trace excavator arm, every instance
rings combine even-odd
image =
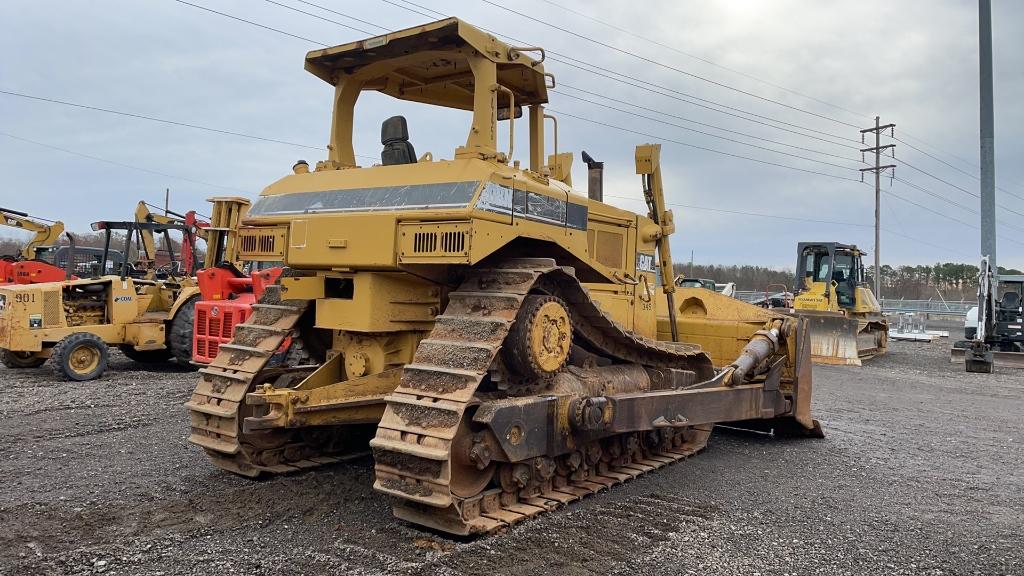
[[[64,225],[62,221],[43,222],[36,218],[30,217],[27,213],[4,208],[0,208],[0,215],[3,219],[0,224],[33,232],[34,236],[21,250],[21,257],[26,260],[31,260],[35,258],[37,248],[41,246],[55,244],[64,230]]]

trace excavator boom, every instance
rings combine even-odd
[[[41,246],[52,245],[58,242],[60,236],[64,231],[64,224],[60,221],[43,221],[24,212],[4,208],[0,208],[0,215],[3,225],[25,230],[34,233],[33,238],[23,246],[20,254],[23,259],[28,260],[36,258],[36,249]]]

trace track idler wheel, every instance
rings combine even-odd
[[[558,373],[567,364],[572,344],[572,326],[568,311],[563,301],[557,297],[542,295],[527,296],[506,339],[504,347],[504,357],[510,368],[523,377],[529,380],[544,380]]]

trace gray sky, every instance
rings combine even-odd
[[[606,193],[613,204],[641,211],[640,190],[633,168],[633,146],[648,141],[661,142],[668,201],[698,208],[674,207],[678,230],[673,245],[677,261],[688,260],[692,249],[697,263],[743,263],[791,268],[798,240],[837,240],[873,248],[873,190],[867,185],[699,150],[673,141],[859,180],[859,141],[837,145],[756,124],[680,101],[679,92],[779,121],[829,134],[855,141],[877,113],[897,125],[896,136],[969,173],[978,174],[977,3],[969,1],[789,1],[785,0],[633,2],[524,0],[508,6],[665,65],[659,66],[525,19],[478,0],[414,0],[419,4],[534,45],[642,80],[638,88],[549,60],[546,68],[557,76],[560,88],[551,92],[551,109],[561,113],[559,146],[563,151],[584,149],[606,164]],[[168,0],[44,2],[5,0],[0,6],[0,89],[261,136],[306,146],[260,141],[0,95],[0,132],[117,163],[108,163],[0,135],[0,205],[63,220],[74,230],[100,218],[129,218],[137,199],[162,202],[164,188],[171,188],[172,210],[206,209],[205,197],[244,192],[251,197],[288,171],[296,159],[323,160],[330,119],[331,87],[302,69],[304,54],[319,46]],[[897,181],[883,193],[883,264],[978,261],[978,245],[977,180],[897,142],[897,156],[947,183],[902,165],[895,174],[944,200]],[[1014,27],[1024,21],[1024,2],[994,0],[994,32],[997,175],[999,213],[1000,225],[999,264],[1024,268],[1024,215],[1024,192],[1024,39]],[[393,6],[403,2],[312,0],[318,4],[369,22],[364,24],[293,0],[274,0],[367,31],[360,32],[259,0],[188,0],[195,3],[332,46],[378,34],[433,20]],[[449,158],[466,137],[467,114],[398,102],[374,93],[361,99],[357,114],[357,154],[379,155],[379,122],[396,113],[406,114],[417,151]],[[671,125],[685,126],[847,167],[832,166],[706,136]],[[821,118],[687,76],[671,67],[835,120]],[[811,150],[801,150],[687,123],[679,117]],[[732,214],[721,209],[853,224],[839,225]],[[607,109],[569,97],[600,101],[579,88],[628,103],[603,102],[628,113]],[[595,17],[676,51],[589,20],[558,5]],[[585,188],[585,166],[577,155],[573,175],[578,188]],[[683,52],[772,83],[767,84],[687,56]],[[632,133],[571,118],[570,114],[638,132]],[[841,107],[847,111],[787,91],[781,86]],[[926,211],[935,210],[971,226]]]

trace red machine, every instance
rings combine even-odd
[[[49,282],[61,282],[68,278],[65,270],[49,263],[37,260],[25,260],[14,262],[3,262],[6,266],[7,270],[4,275],[6,283],[25,284],[33,284]],[[70,279],[78,279],[78,276],[72,275]],[[4,266],[0,265],[0,270],[4,270]]]
[[[195,304],[195,314],[193,344],[193,362],[208,364],[217,356],[221,344],[230,342],[236,325],[247,320],[252,311],[252,306],[261,296],[266,286],[274,283],[282,272],[282,268],[272,268],[255,272],[247,276],[230,264],[224,264],[202,270],[196,275],[202,298]]]

